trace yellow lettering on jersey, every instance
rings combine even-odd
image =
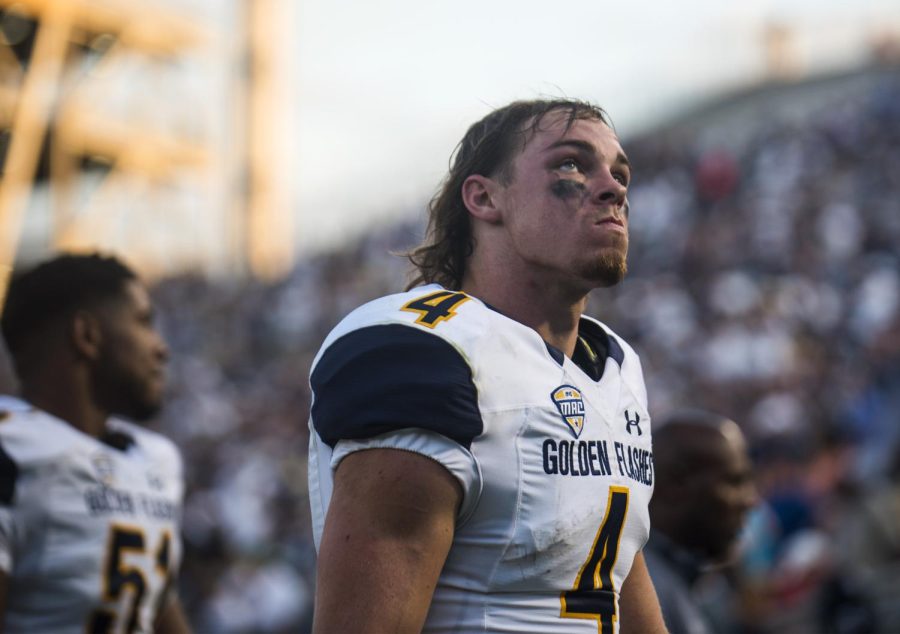
[[[612,634],[618,617],[618,607],[613,572],[617,558],[622,531],[627,514],[629,495],[629,488],[620,486],[610,486],[605,515],[596,535],[587,558],[577,574],[572,590],[561,592],[561,618],[593,619],[597,621],[599,634]]]
[[[136,627],[139,616],[139,608],[147,588],[147,580],[140,568],[128,565],[123,560],[129,552],[139,555],[145,553],[145,536],[142,527],[112,524],[104,569],[104,599],[108,601],[117,601],[126,588],[130,588],[132,599],[126,622],[126,632],[132,632]]]
[[[456,315],[456,310],[461,304],[470,299],[467,295],[461,292],[449,291],[444,290],[435,292],[412,300],[401,307],[400,310],[420,314],[415,323],[434,329],[439,323],[450,319]]]
[[[117,602],[125,591],[129,589],[131,601],[124,622],[119,621],[120,616],[110,609],[100,609],[92,613],[88,627],[89,632],[109,632],[122,630],[129,633],[136,630],[140,616],[141,606],[148,588],[147,578],[140,568],[129,564],[124,560],[127,554],[142,555],[147,553],[145,534],[142,527],[115,523],[110,525],[110,531],[103,568],[102,595],[104,601]],[[168,580],[171,557],[171,531],[165,530],[162,534],[160,543],[155,552],[154,563],[155,570],[163,579]]]

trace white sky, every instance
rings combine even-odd
[[[900,42],[900,0],[619,0],[563,0],[148,0],[192,14],[215,35],[208,55],[184,66],[168,84],[153,76],[142,83],[131,67],[121,69],[121,109],[150,109],[151,119],[169,115],[179,124],[171,131],[214,140],[210,186],[178,185],[193,195],[176,197],[177,204],[128,190],[109,204],[114,211],[128,209],[123,231],[137,227],[141,200],[148,209],[140,240],[157,270],[167,270],[201,261],[227,264],[243,243],[240,224],[226,221],[246,213],[240,189],[239,159],[245,151],[235,125],[246,112],[245,94],[236,76],[249,6],[271,6],[282,15],[264,29],[276,44],[274,113],[266,119],[282,144],[271,153],[272,206],[293,220],[294,227],[272,228],[273,233],[293,235],[299,257],[333,246],[399,217],[423,216],[425,205],[446,172],[450,154],[469,125],[494,108],[516,99],[563,95],[590,100],[607,109],[627,147],[628,135],[663,121],[717,94],[763,81],[766,76],[764,34],[774,23],[791,29],[790,54],[799,71],[807,73],[853,67],[865,60],[874,37],[891,35]],[[166,207],[166,222],[160,222],[159,205]],[[107,226],[114,214],[97,215]],[[147,92],[172,98],[148,100]],[[138,259],[134,239],[127,248]]]
[[[114,188],[107,180],[87,183],[79,190],[76,244],[124,251],[149,274],[199,266],[231,272],[246,237],[241,231],[247,210],[241,192],[244,148],[241,133],[247,98],[240,77],[248,7],[271,6],[283,15],[264,29],[278,49],[274,63],[277,111],[266,122],[277,131],[280,145],[271,152],[271,207],[294,221],[294,228],[265,225],[276,235],[293,235],[299,257],[348,240],[372,227],[400,217],[423,217],[425,204],[445,174],[450,154],[468,126],[494,108],[516,99],[563,95],[595,101],[609,112],[627,147],[628,134],[662,121],[720,92],[761,82],[766,76],[764,37],[767,26],[778,23],[792,30],[790,54],[800,70],[807,72],[854,67],[866,59],[872,38],[891,35],[900,43],[900,0],[683,0],[675,4],[664,0],[572,0],[565,2],[519,0],[145,0],[192,14],[211,34],[209,47],[169,65],[125,48],[115,64],[74,70],[99,121],[136,121],[146,129],[206,142],[212,147],[210,169],[184,170],[171,182],[146,182],[123,171]],[[46,251],[54,217],[49,190],[32,195],[23,240],[36,255]]]
[[[758,81],[764,74],[763,31],[774,20],[793,27],[796,61],[808,70],[850,66],[864,58],[867,40],[875,33],[900,33],[900,3],[895,0],[769,0],[738,2],[691,0],[676,2],[573,0],[566,2],[537,2],[533,0],[331,0],[297,3],[289,19],[298,26],[291,45],[296,110],[289,113],[292,144],[286,151],[296,195],[299,249],[308,250],[337,241],[385,219],[419,212],[443,175],[451,151],[468,126],[491,109],[515,99],[560,94],[592,100],[608,109],[622,137],[724,89]]]

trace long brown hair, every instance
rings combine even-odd
[[[543,118],[552,111],[560,111],[567,116],[566,130],[578,119],[596,119],[610,126],[607,114],[601,108],[584,101],[564,99],[546,100],[515,101],[494,111],[470,127],[454,152],[448,174],[428,205],[429,219],[425,242],[406,255],[415,268],[408,289],[422,284],[438,283],[449,289],[457,289],[461,286],[468,260],[474,249],[470,217],[462,198],[462,185],[470,175],[478,174],[508,182],[512,175],[510,171],[515,152],[520,152],[530,138],[538,129]]]

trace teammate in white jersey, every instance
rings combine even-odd
[[[154,415],[161,403],[164,365],[169,352],[153,324],[152,306],[147,291],[131,270],[114,258],[97,255],[62,255],[12,278],[0,324],[20,382],[22,399],[0,399],[0,623],[4,632],[79,633],[190,632],[174,588],[181,555],[180,521],[183,485],[179,452],[167,438],[113,416],[139,421]]]
[[[354,311],[328,336],[313,365],[309,481],[314,528],[319,554],[314,632],[638,632],[645,634],[666,631],[641,552],[649,531],[647,506],[654,486],[650,424],[640,362],[629,346],[602,324],[582,315],[590,290],[619,283],[626,271],[629,163],[602,110],[587,103],[563,100],[516,102],[494,112],[470,128],[459,147],[448,178],[431,203],[428,242],[410,255],[419,272],[411,291],[378,299]]]

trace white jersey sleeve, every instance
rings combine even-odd
[[[324,528],[335,466],[350,452],[375,446],[405,449],[433,457],[460,481],[466,494],[451,548],[440,576],[424,632],[533,632],[612,633],[618,630],[618,592],[649,532],[648,502],[654,486],[650,422],[640,364],[633,350],[601,323],[583,317],[579,333],[584,351],[573,361],[546,344],[536,332],[462,293],[431,286],[375,300],[351,313],[327,338],[313,365],[309,481],[316,545]]]
[[[14,541],[14,527],[11,503],[15,495],[15,489],[18,473],[18,467],[10,455],[5,450],[1,441],[0,443],[0,570],[9,575],[12,567]],[[5,395],[0,395],[0,424],[12,418],[14,413],[27,411],[30,407],[24,401]]]

